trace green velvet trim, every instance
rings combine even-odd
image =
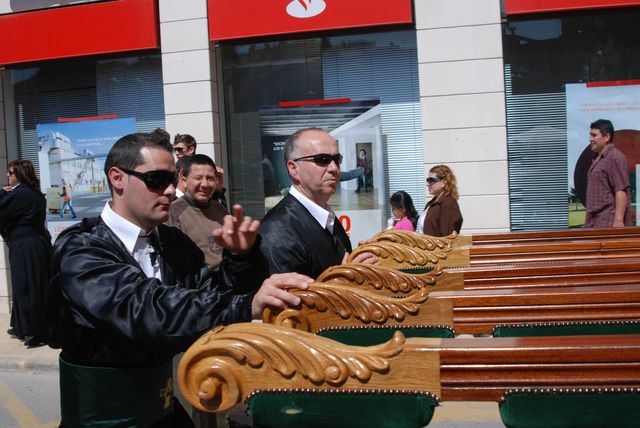
[[[384,326],[376,327],[352,328],[339,328],[322,330],[318,332],[318,335],[329,338],[338,342],[354,346],[370,346],[380,344],[386,342],[391,339],[395,331],[401,331],[407,338],[412,337],[449,338],[454,338],[454,331],[450,327],[442,326],[414,326],[404,327]]]
[[[580,335],[596,335],[619,334],[640,334],[640,323],[633,321],[621,321],[619,322],[591,322],[557,323],[529,324],[495,326],[493,332],[493,337],[513,337],[536,336],[557,336]]]
[[[248,401],[248,413],[253,419],[254,427],[271,428],[338,428],[342,427],[347,428],[406,428],[423,427],[429,423],[438,404],[437,399],[428,394],[395,392],[378,393],[374,392],[349,392],[335,393],[287,391],[283,392],[260,392],[252,396]]]
[[[611,428],[616,427],[638,427],[640,423],[640,392],[636,390],[624,391],[564,392],[536,391],[508,393],[499,404],[500,413],[503,423],[509,428],[548,428],[593,427]]]
[[[406,268],[398,269],[399,271],[411,274],[423,274],[428,273],[434,270],[434,267],[416,267],[414,268]]]

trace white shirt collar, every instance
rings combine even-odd
[[[110,228],[123,243],[129,252],[133,254],[134,248],[139,237],[147,232],[145,231],[113,211],[110,205],[110,200],[105,205],[100,215],[105,224]]]
[[[318,222],[323,228],[327,228],[328,224],[328,219],[331,217],[335,217],[335,215],[331,209],[327,204],[329,210],[324,209],[311,200],[302,193],[294,186],[292,185],[289,191],[289,194],[297,199],[309,212]],[[333,224],[331,221],[331,228]]]

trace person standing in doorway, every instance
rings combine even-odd
[[[585,227],[589,228],[608,227],[621,227],[631,225],[630,212],[630,185],[627,160],[624,154],[614,146],[614,128],[612,123],[605,119],[600,119],[590,124],[590,135],[589,139],[590,147],[593,152],[593,159],[588,172],[586,200],[586,210]]]
[[[358,155],[356,166],[364,168],[364,174],[358,177],[357,182],[357,188],[355,192],[358,193],[362,190],[367,193],[368,175],[370,171],[369,165],[366,152],[364,149],[360,149]]]

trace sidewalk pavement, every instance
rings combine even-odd
[[[58,358],[60,351],[59,349],[52,349],[47,346],[42,346],[37,348],[29,349],[25,346],[23,342],[7,334],[10,322],[10,314],[0,314],[0,369],[21,369],[47,371],[58,371]]]

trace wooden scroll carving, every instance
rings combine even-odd
[[[348,258],[348,262],[351,263],[355,257],[362,253],[368,252],[373,254],[380,260],[380,264],[385,266],[399,269],[408,268],[412,268],[433,267],[448,257],[448,250],[439,250],[427,251],[397,243],[380,241],[366,244],[360,246],[351,253]]]
[[[254,392],[267,389],[287,389],[359,391],[410,391],[431,393],[446,401],[499,401],[506,391],[517,388],[559,388],[570,389],[591,388],[639,388],[640,381],[640,335],[449,339],[406,339],[398,332],[389,342],[371,347],[348,346],[312,334],[276,326],[257,323],[245,323],[216,328],[199,338],[183,356],[178,369],[178,383],[186,399],[198,409],[206,411],[226,411]]]
[[[447,292],[430,292],[430,288],[423,288],[401,298],[382,295],[345,285],[314,283],[306,290],[289,290],[301,298],[300,307],[284,309],[266,309],[263,313],[263,322],[293,328],[314,333],[326,328],[374,325],[403,326],[418,325],[449,326],[458,333],[475,334],[489,334],[497,324],[539,323],[545,322],[607,321],[640,319],[640,284],[604,286],[560,287],[545,289],[453,291]]]
[[[315,281],[333,284],[339,284],[363,287],[370,290],[377,290],[395,293],[409,293],[415,290],[436,285],[436,279],[442,275],[442,269],[437,267],[432,271],[422,274],[415,274],[399,271],[385,266],[354,263],[348,263],[330,267],[319,276]],[[459,289],[462,289],[462,281],[459,281]]]
[[[427,324],[452,325],[450,300],[438,300],[431,304],[425,304],[430,291],[425,288],[418,290],[411,295],[399,298],[382,295],[355,287],[322,283],[312,283],[307,290],[289,290],[302,300],[298,308],[277,309],[279,308],[266,308],[263,314],[263,322],[314,333],[324,328],[335,326],[388,325],[397,325],[406,321],[412,324]],[[449,322],[437,323],[445,319]]]
[[[453,248],[453,242],[459,236],[455,231],[451,235],[444,237],[435,237],[414,232],[398,230],[385,230],[374,235],[370,242],[383,242],[385,241],[392,242],[404,245],[427,251],[441,250],[447,252]]]
[[[198,409],[213,412],[229,410],[256,389],[272,388],[278,385],[319,389],[342,387],[350,389],[376,388],[375,374],[390,374],[392,358],[402,352],[406,338],[399,332],[387,343],[371,347],[351,347],[317,336],[282,327],[252,323],[245,323],[215,328],[198,339],[182,357],[178,372],[178,383],[186,399]]]

